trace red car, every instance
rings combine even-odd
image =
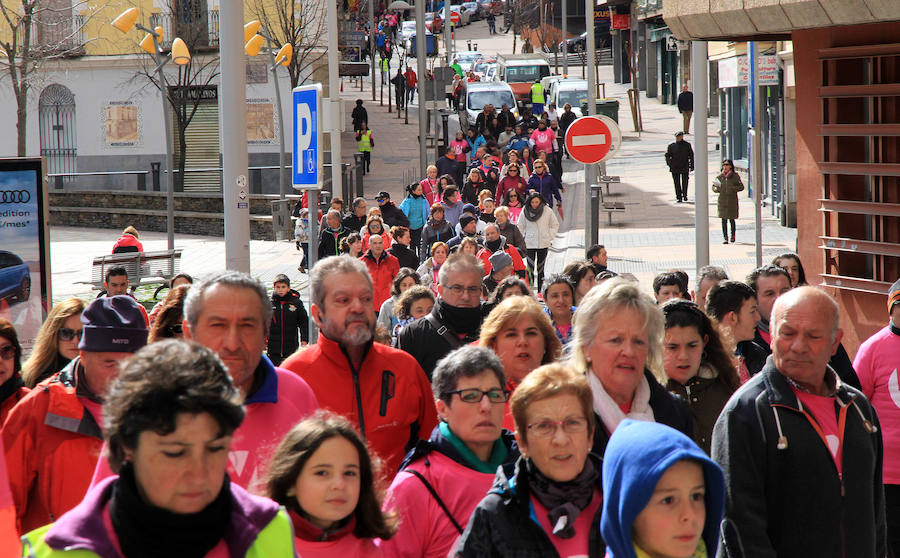
[[[442,31],[443,25],[443,21],[440,15],[433,12],[425,13],[425,25],[428,31],[433,33],[438,34]]]

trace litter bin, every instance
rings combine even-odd
[[[293,225],[291,217],[291,204],[293,200],[288,199],[280,200],[271,200],[272,212],[272,220],[274,236],[274,240],[286,240],[293,239]]]
[[[606,116],[612,119],[618,124],[619,102],[617,99],[596,99],[596,114]]]

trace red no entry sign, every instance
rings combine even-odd
[[[461,19],[459,13],[455,12],[451,12],[450,18],[451,20],[452,25],[456,26],[459,25]]]
[[[576,161],[586,164],[598,163],[614,156],[621,145],[621,133],[615,121],[605,116],[585,116],[575,120],[567,130],[565,140],[566,148],[569,153]]]

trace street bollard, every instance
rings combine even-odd
[[[598,243],[599,233],[599,213],[600,203],[602,196],[602,184],[590,184],[590,219],[588,219],[590,228],[589,233],[590,244],[593,245]]]
[[[154,161],[150,163],[151,165],[151,169],[152,185],[153,191],[160,191],[160,178],[161,162]]]
[[[348,163],[342,163],[342,181],[340,193],[341,197],[346,201],[349,197],[351,192],[353,176],[352,178],[353,167]]]
[[[364,172],[364,157],[362,153],[354,153],[355,171],[355,182],[356,190],[354,198],[363,196],[364,188],[363,180]]]

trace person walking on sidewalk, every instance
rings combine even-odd
[[[418,80],[416,73],[411,66],[407,66],[407,70],[405,74],[407,87],[407,102],[410,103],[414,100],[415,93]]]
[[[391,83],[395,86],[395,102],[398,111],[403,109],[406,98],[406,93],[407,79],[403,74],[401,68],[398,68],[397,74],[391,79]]]
[[[532,284],[536,286],[538,292],[540,292],[543,284],[544,269],[547,255],[550,246],[559,229],[559,221],[553,210],[547,206],[543,197],[539,192],[532,192],[529,196],[517,225],[525,240],[527,252],[527,260],[529,273],[533,278]]]
[[[363,106],[363,99],[356,99],[356,106],[351,113],[354,132],[360,131],[363,123],[368,124],[368,119],[367,110]]]
[[[689,134],[690,123],[693,111],[693,95],[691,91],[690,92],[686,83],[677,98],[677,107],[683,118],[683,129],[684,133]]]
[[[496,34],[496,18],[493,12],[489,11],[486,19],[488,24],[489,30],[490,35]]]
[[[374,140],[372,131],[368,129],[367,122],[362,122],[359,129],[356,134],[357,147],[359,152],[363,153],[365,168],[364,173],[370,173],[371,157],[371,152],[374,145]]]
[[[731,229],[730,242],[735,243],[735,221],[738,216],[739,209],[737,193],[744,189],[740,176],[735,172],[732,160],[726,159],[722,164],[722,172],[713,180],[712,191],[718,194],[717,208],[718,216],[721,220],[723,236],[723,245],[729,242],[727,228],[728,221],[730,221]]]
[[[689,172],[694,170],[694,156],[692,148],[690,144],[684,140],[684,131],[679,131],[675,133],[676,141],[669,145],[665,154],[665,159],[673,178],[677,203],[687,202],[687,196]]]

